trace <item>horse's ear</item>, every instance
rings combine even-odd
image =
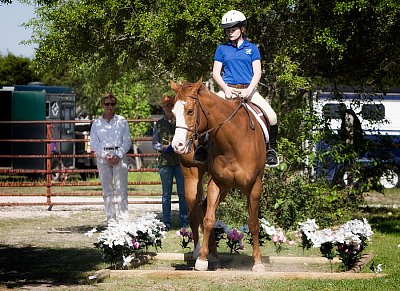
[[[200,78],[197,82],[193,84],[193,91],[198,92],[203,84],[202,79],[202,77],[200,77]]]
[[[178,91],[178,84],[176,83],[172,80],[170,80],[170,85],[171,89],[177,93]]]

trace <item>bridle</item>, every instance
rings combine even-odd
[[[198,93],[196,96],[188,96],[188,98],[194,99],[196,103],[196,121],[194,126],[190,126],[186,127],[177,125],[176,128],[184,129],[188,131],[193,133],[193,134],[184,147],[191,149],[193,142],[204,136],[210,132],[221,127],[228,122],[234,117],[241,107],[245,108],[246,113],[247,113],[251,129],[254,130],[255,128],[254,123],[250,116],[249,110],[245,104],[248,102],[247,99],[241,98],[238,93],[236,98],[240,100],[238,107],[232,112],[228,118],[218,125],[211,128],[201,133],[198,132],[198,128],[200,124],[200,114],[199,110],[201,110],[206,119],[208,124],[208,119],[204,109],[200,102]]]

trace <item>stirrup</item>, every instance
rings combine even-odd
[[[271,168],[275,168],[275,167],[279,166],[280,163],[278,154],[277,153],[274,149],[269,149],[268,151],[267,149],[266,159],[266,163],[267,167]],[[270,155],[268,158],[268,154],[270,154]],[[270,156],[270,161],[269,159]]]

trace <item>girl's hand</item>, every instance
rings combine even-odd
[[[241,94],[241,98],[246,99],[250,97],[252,93],[252,90],[249,90],[248,88],[243,90],[242,89],[240,96]]]
[[[227,86],[225,90],[224,91],[226,100],[227,99],[231,99],[235,97],[236,97],[236,95],[233,89],[233,88]]]

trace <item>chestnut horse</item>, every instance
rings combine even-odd
[[[216,219],[216,210],[218,206],[225,198],[229,190],[233,188],[241,190],[247,196],[247,207],[249,216],[248,223],[253,242],[253,271],[264,271],[259,244],[259,226],[258,215],[260,198],[262,193],[262,178],[265,166],[266,148],[262,129],[254,117],[243,105],[242,100],[226,100],[209,91],[200,80],[195,83],[178,84],[172,81],[169,83],[176,94],[173,112],[176,118],[176,129],[172,144],[175,151],[186,159],[192,148],[193,141],[197,139],[199,134],[209,133],[208,150],[208,169],[209,180],[207,186],[207,194],[203,225],[203,240],[195,266],[196,270],[208,270],[207,256],[210,251],[209,245]],[[198,191],[186,187],[187,182],[193,179],[189,171],[184,169],[186,164],[181,163],[184,170],[186,196],[189,210],[191,227],[199,223],[192,221],[192,213],[198,205]]]

